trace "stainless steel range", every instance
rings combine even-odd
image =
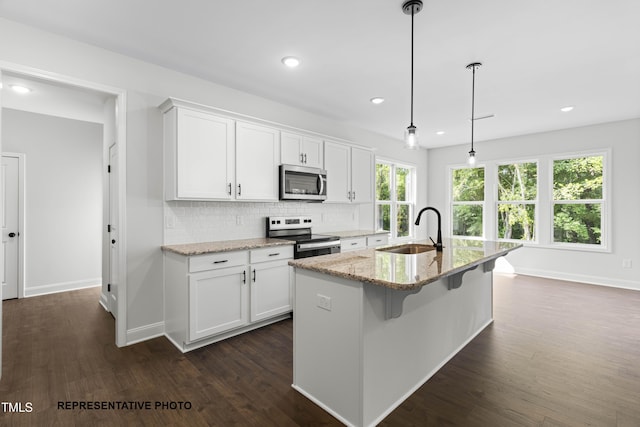
[[[267,237],[272,238],[280,238],[288,240],[292,240],[296,242],[294,249],[294,259],[296,259],[340,252],[340,239],[336,236],[313,234],[311,228],[313,220],[309,217],[300,216],[290,217],[282,217],[266,217],[266,225]]]

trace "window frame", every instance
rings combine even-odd
[[[487,211],[486,207],[487,199],[487,171],[488,169],[486,164],[477,164],[472,167],[465,165],[460,165],[450,166],[448,170],[448,184],[449,191],[448,216],[449,220],[448,233],[452,238],[458,238],[476,240],[486,240],[485,236],[487,236]],[[453,197],[453,184],[454,186],[453,173],[455,170],[466,169],[471,169],[484,168],[484,182],[483,201],[455,201]],[[479,205],[482,209],[482,235],[480,236],[453,235],[453,222],[454,206],[458,205],[466,205],[470,206]]]
[[[516,160],[499,161],[495,162],[495,170],[493,174],[495,179],[494,208],[493,213],[495,217],[495,231],[494,235],[497,241],[511,242],[533,244],[537,244],[539,241],[540,231],[539,227],[540,219],[540,173],[541,171],[539,159],[520,159]],[[506,166],[516,164],[523,164],[526,163],[536,163],[536,198],[531,200],[517,200],[501,201],[499,198],[499,172],[500,166]],[[534,205],[534,239],[530,240],[501,238],[499,235],[499,222],[498,207],[502,204],[513,204]]]
[[[376,191],[377,183],[374,181],[374,209],[375,207],[374,218],[376,229],[379,222],[379,211],[378,206],[382,205],[386,205],[390,206],[390,226],[389,235],[391,240],[396,241],[411,240],[415,239],[415,226],[413,221],[409,220],[409,225],[408,236],[404,236],[398,237],[397,217],[399,205],[405,205],[409,206],[409,219],[414,218],[415,214],[417,200],[417,170],[416,166],[408,163],[389,159],[376,157],[375,161],[374,170],[377,169],[377,164],[384,164],[390,166],[390,180],[389,184],[390,200],[378,200]],[[411,179],[410,188],[410,201],[397,201],[397,195],[396,168],[401,168],[410,170]],[[376,230],[379,231],[387,231],[385,230]],[[377,170],[375,175],[377,178]]]
[[[587,151],[576,153],[555,154],[549,157],[549,189],[548,193],[549,201],[549,228],[548,232],[549,246],[553,248],[595,252],[611,252],[610,240],[611,238],[611,223],[610,204],[608,201],[611,185],[610,165],[611,157],[611,149]],[[555,161],[589,157],[599,157],[600,155],[603,159],[602,182],[602,199],[556,200],[553,193],[554,187],[554,169]],[[560,205],[583,204],[601,204],[601,227],[600,244],[557,242],[554,239],[554,208],[556,204]]]
[[[465,164],[450,164],[446,169],[446,179],[448,191],[445,217],[449,236],[468,239],[506,241],[521,243],[524,247],[605,253],[611,253],[613,245],[612,219],[610,198],[612,186],[612,148],[601,148],[564,153],[557,153],[535,156],[502,158],[486,160],[473,166],[485,168],[485,206],[483,206],[483,237],[463,236],[453,236],[453,178],[452,171],[456,169],[470,168]],[[554,207],[553,188],[553,170],[554,160],[587,157],[592,156],[603,156],[603,184],[601,245],[597,245],[574,243],[554,242],[553,211]],[[498,195],[497,191],[498,167],[500,165],[529,162],[538,162],[538,173],[536,209],[536,241],[498,239]],[[575,201],[580,204],[589,202],[587,199]]]

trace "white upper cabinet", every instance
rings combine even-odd
[[[348,203],[351,201],[350,196],[350,190],[351,186],[350,177],[350,147],[342,144],[326,141],[324,142],[324,168],[327,172],[327,202],[333,202]]]
[[[374,157],[373,151],[338,143],[325,141],[324,146],[325,168],[327,172],[327,202],[354,203],[373,203]]]
[[[327,173],[327,201],[338,203],[373,203],[374,157],[372,150],[332,141],[326,141],[301,133],[285,131],[260,119],[246,121],[234,113],[225,112],[201,105],[169,98],[160,107],[164,115],[164,183],[166,200],[196,200],[279,201],[279,164],[287,164],[325,169]]]
[[[236,122],[236,174],[235,197],[239,200],[277,201],[279,196],[278,177],[278,170],[280,154],[280,132],[276,129],[243,122]]]
[[[306,166],[311,167],[322,168],[323,164],[323,140],[293,133],[285,132],[281,132],[281,163],[286,164]]]
[[[355,147],[351,147],[351,194],[352,202],[359,203],[369,203],[374,201],[373,193],[374,183],[374,155],[372,151]]]
[[[165,160],[165,199],[170,200],[193,200],[232,199],[231,187],[234,174],[234,121],[207,113],[183,108],[174,107],[164,114]]]

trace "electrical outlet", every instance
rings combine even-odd
[[[331,297],[326,296],[319,294],[317,294],[317,306],[328,311],[331,311]]]
[[[242,216],[238,215],[236,217],[236,225],[243,225],[243,220]]]
[[[632,260],[630,259],[623,259],[622,263],[622,267],[625,269],[631,269],[632,267]]]

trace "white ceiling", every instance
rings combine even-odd
[[[1,16],[261,96],[399,139],[409,123],[410,87],[410,17],[402,12],[402,0],[256,0],[232,1],[210,0],[56,0],[0,0]],[[495,113],[495,117],[476,122],[475,141],[640,117],[640,1],[633,0],[424,0],[426,6],[415,18],[415,121],[423,146],[431,147],[469,142],[471,106],[471,73],[465,65],[477,61],[484,63],[476,74],[476,116]],[[302,65],[295,70],[287,69],[279,62],[286,54],[301,57]],[[375,107],[368,100],[378,95],[387,101]],[[561,113],[559,107],[575,105],[573,112]],[[434,133],[440,130],[447,132],[440,137]]]

